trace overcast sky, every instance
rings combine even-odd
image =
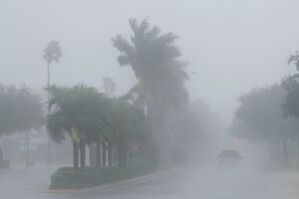
[[[188,69],[189,73],[196,71],[198,75],[190,74],[191,79],[187,84],[191,98],[202,98],[208,103],[228,121],[237,105],[237,98],[240,93],[249,91],[253,87],[269,85],[280,81],[286,75],[294,71],[294,67],[287,65],[287,59],[290,53],[299,48],[299,0],[208,0],[204,1],[196,0],[111,0],[107,1],[95,0],[0,0],[0,83],[23,82],[34,88],[42,88],[46,83],[46,66],[42,57],[44,49],[50,40],[60,40],[63,52],[63,56],[60,63],[51,65],[52,77],[52,83],[63,85],[71,85],[81,82],[92,86],[101,87],[103,76],[112,76],[118,84],[118,93],[125,93],[134,83],[136,78],[129,67],[120,67],[116,60],[118,53],[112,46],[111,38],[119,33],[129,36],[128,17],[135,17],[140,20],[148,16],[151,23],[160,27],[163,32],[173,32],[180,36],[178,42],[183,54],[182,58],[190,62]]]

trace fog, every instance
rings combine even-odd
[[[32,128],[19,129],[12,135],[4,124],[11,120],[0,118],[0,144],[4,153],[0,149],[0,164],[2,155],[10,161],[11,170],[0,170],[0,199],[2,190],[6,198],[17,198],[28,193],[28,198],[95,198],[103,196],[109,198],[128,198],[187,198],[260,198],[298,198],[297,191],[299,161],[298,157],[298,124],[299,113],[293,92],[297,92],[295,83],[288,77],[298,72],[293,64],[299,66],[299,56],[288,64],[289,59],[299,48],[299,29],[297,25],[299,1],[291,0],[184,0],[143,1],[133,0],[120,1],[74,0],[0,0],[0,81],[0,85],[24,84],[35,93],[41,96],[42,107],[44,115],[58,111],[59,104],[54,99],[52,106],[47,109],[46,91],[47,85],[47,64],[43,56],[50,41],[58,41],[62,52],[59,62],[49,62],[51,70],[50,82],[58,88],[70,88],[79,84],[94,88],[109,98],[126,97],[140,80],[136,71],[131,65],[122,66],[117,57],[126,53],[115,42],[116,35],[120,34],[130,42],[133,34],[128,22],[132,18],[136,18],[138,24],[147,19],[150,27],[155,26],[160,27],[162,35],[171,32],[179,37],[174,43],[182,54],[179,60],[188,61],[188,66],[183,69],[190,78],[182,81],[188,92],[188,103],[181,108],[163,113],[150,108],[158,101],[149,101],[146,96],[141,106],[145,116],[149,115],[154,144],[159,145],[160,159],[165,160],[166,164],[159,164],[159,176],[151,177],[110,187],[106,190],[94,188],[64,195],[52,194],[48,190],[50,174],[62,166],[69,166],[73,164],[72,147],[80,133],[70,130],[64,136],[66,141],[57,144],[54,136],[51,148],[53,156],[50,164],[49,155],[40,151],[47,152],[49,146],[44,138],[51,129],[50,117],[43,116],[42,120],[48,124],[40,123]],[[117,158],[109,157],[119,152],[115,141],[100,141],[100,154],[105,158],[98,163],[111,168]],[[221,168],[220,158],[227,152],[236,152],[240,159],[240,165]],[[85,140],[87,154],[97,153],[98,136],[93,141]],[[115,83],[115,87],[108,96],[106,87],[103,83],[104,77],[110,77]],[[30,178],[34,180],[21,180],[18,184],[19,189],[13,188],[16,178]],[[86,155],[86,162],[96,161],[92,156]],[[30,114],[33,107],[19,111]],[[133,140],[136,146],[149,144]],[[124,118],[130,117],[120,112],[116,113]],[[42,143],[44,148],[40,150],[36,143]],[[12,146],[19,142],[20,150]],[[50,90],[51,96],[55,97],[55,90]],[[0,105],[0,110],[4,110],[5,105]],[[157,131],[165,134],[157,136]],[[142,191],[134,192],[137,188]]]
[[[119,85],[119,92],[122,93],[134,83],[134,76],[131,71],[126,68],[119,68],[116,59],[117,52],[113,49],[110,39],[117,33],[130,33],[127,24],[128,18],[133,17],[140,19],[150,16],[150,22],[157,25],[167,32],[171,31],[179,36],[178,44],[182,50],[184,59],[190,61],[189,72],[195,72],[199,73],[191,76],[191,80],[188,84],[188,88],[192,97],[205,99],[226,118],[231,117],[236,104],[236,98],[240,92],[247,91],[253,87],[271,84],[278,81],[292,70],[292,67],[287,67],[286,61],[290,53],[297,49],[298,35],[297,19],[299,14],[296,9],[298,5],[298,1],[256,1],[233,1],[152,1],[148,2],[131,0],[123,2],[111,1],[105,3],[91,0],[87,2],[73,1],[1,1],[1,59],[2,71],[0,75],[3,82],[24,82],[33,87],[39,88],[46,83],[46,76],[42,51],[50,40],[59,40],[64,50],[64,56],[59,66],[52,66],[52,80],[58,84],[72,84],[80,82],[95,86],[101,86],[101,76],[112,76]]]

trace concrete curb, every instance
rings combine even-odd
[[[98,186],[85,188],[80,190],[80,193],[84,193],[88,192],[99,191],[107,189],[112,188],[130,183],[131,184],[137,184],[145,182],[151,180],[153,180],[164,175],[172,173],[175,170],[173,169],[169,170],[160,171],[137,177],[119,181],[118,182],[110,183]]]
[[[60,190],[56,189],[50,189],[46,190],[41,190],[37,192],[42,193],[63,193],[67,194],[72,193],[77,193],[82,189],[60,189],[62,190],[58,189]]]

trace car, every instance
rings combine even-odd
[[[243,158],[238,151],[229,149],[225,150],[224,150],[217,156],[218,160],[218,168],[219,172],[221,170],[234,169],[238,169],[240,166],[240,160]]]

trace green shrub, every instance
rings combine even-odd
[[[82,188],[96,186],[108,183],[111,183],[147,174],[155,171],[156,167],[154,164],[150,164],[143,161],[141,161],[126,167],[110,167],[106,168],[98,169],[91,167],[87,167],[83,168],[75,169],[71,167],[64,167],[57,170],[51,177],[51,182],[50,189],[80,189]]]

